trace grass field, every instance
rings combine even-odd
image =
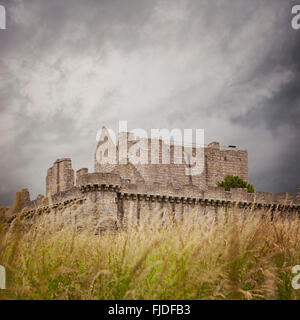
[[[235,213],[218,217],[218,221],[207,215],[187,218],[179,224],[172,220],[163,225],[159,219],[152,219],[137,226],[129,223],[127,231],[109,232],[95,236],[93,230],[86,230],[78,232],[71,226],[60,229],[41,223],[27,232],[20,231],[20,227],[16,221],[10,231],[0,231],[0,263],[7,269],[7,290],[0,290],[0,299],[300,299],[300,290],[292,289],[292,280],[294,276],[291,271],[293,266],[300,264],[300,222],[297,218],[283,219],[275,217],[273,221],[268,218],[262,219],[259,213],[248,212],[242,215]]]

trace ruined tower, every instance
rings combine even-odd
[[[48,169],[46,179],[46,196],[50,196],[57,193],[66,191],[70,189],[74,186],[74,171],[72,168],[71,158],[63,158],[61,159],[57,159],[54,163],[52,167]]]

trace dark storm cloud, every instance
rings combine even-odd
[[[281,68],[282,71],[290,71],[292,75],[292,81],[282,84],[280,90],[270,97],[264,100],[262,106],[256,106],[249,110],[245,115],[233,118],[233,121],[241,121],[244,125],[248,125],[254,127],[259,123],[263,122],[267,129],[276,131],[278,127],[284,124],[294,127],[295,130],[299,130],[300,126],[300,62],[299,58],[300,46],[300,40],[299,33],[289,28],[284,28],[284,34],[277,35],[275,44],[267,58],[256,68],[250,76],[252,78],[259,78],[264,77],[277,67]],[[290,20],[290,15],[288,15],[285,19],[287,26]]]
[[[130,127],[157,128],[205,128],[206,142],[219,139],[222,144],[237,144],[249,150],[250,179],[260,191],[295,191],[299,185],[299,152],[297,147],[299,136],[300,63],[297,58],[300,44],[300,33],[291,29],[291,9],[295,1],[241,0],[170,1],[110,0],[105,1],[53,0],[25,0],[1,1],[6,6],[8,15],[8,29],[0,32],[0,143],[2,154],[0,161],[0,203],[10,204],[15,192],[24,187],[29,187],[32,194],[43,193],[46,170],[57,157],[72,156],[74,169],[88,166],[91,170],[97,129],[103,124],[116,128],[119,120],[128,119]]]
[[[264,175],[264,180],[260,184],[262,189],[269,189],[279,191],[295,192],[299,188],[300,174],[300,151],[299,147],[300,129],[300,63],[299,59],[300,45],[300,38],[298,32],[289,27],[290,15],[287,10],[286,15],[282,20],[287,23],[280,27],[278,26],[273,47],[267,59],[263,60],[250,76],[257,79],[266,75],[276,68],[280,68],[284,72],[289,71],[291,74],[291,80],[281,84],[280,89],[271,96],[263,100],[260,105],[254,106],[244,114],[236,117],[232,117],[232,121],[239,123],[254,130],[259,126],[271,132],[275,139],[284,140],[276,159],[272,159],[270,168],[265,170]],[[259,181],[259,170],[253,170],[253,179]],[[286,128],[285,133],[282,133],[282,128]],[[264,145],[268,148],[267,140]],[[264,136],[260,141],[264,142]]]

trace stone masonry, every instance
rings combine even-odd
[[[129,216],[133,216],[136,221],[150,215],[155,215],[169,210],[175,217],[182,217],[188,214],[209,213],[215,215],[230,208],[236,208],[240,210],[251,208],[273,213],[278,212],[300,213],[300,190],[297,196],[286,193],[280,193],[276,195],[266,192],[248,193],[247,189],[232,189],[228,191],[216,186],[216,182],[222,180],[226,174],[237,175],[248,182],[248,151],[231,147],[221,148],[218,142],[213,142],[203,148],[204,162],[204,171],[198,176],[190,176],[186,174],[186,163],[176,164],[174,160],[174,145],[163,146],[164,142],[159,140],[159,164],[146,164],[119,163],[112,165],[102,165],[97,162],[95,152],[95,163],[94,172],[89,173],[87,167],[76,171],[76,184],[70,158],[57,159],[47,173],[46,180],[46,198],[39,195],[38,199],[31,201],[27,195],[25,216],[36,216],[34,212],[47,212],[54,220],[59,216],[66,216],[67,220],[78,221],[80,215],[85,219],[92,217],[111,217],[116,224],[125,224]],[[120,152],[120,145],[125,142],[132,146],[141,140],[135,140],[131,133],[121,133],[117,142],[117,153]],[[169,150],[171,160],[169,164],[163,164],[163,158]],[[151,146],[151,140],[146,138],[144,146]],[[69,206],[77,209],[72,211]],[[151,152],[151,147],[148,152],[149,157]]]
[[[248,154],[247,150],[240,150],[236,148],[220,148],[219,142],[213,142],[203,148],[204,162],[204,169],[202,174],[190,176],[186,174],[187,165],[184,159],[184,154],[182,145],[180,155],[182,164],[176,164],[175,157],[174,144],[166,145],[162,140],[158,140],[159,154],[158,164],[153,164],[149,163],[132,165],[131,167],[120,164],[119,157],[119,149],[122,144],[127,143],[129,148],[144,140],[144,145],[148,152],[148,160],[151,159],[151,139],[144,139],[136,140],[131,133],[120,133],[117,145],[117,166],[98,163],[96,156],[98,148],[103,142],[102,139],[98,144],[94,159],[95,161],[94,172],[118,173],[121,178],[129,180],[134,183],[141,179],[147,184],[159,183],[173,186],[194,185],[198,187],[202,190],[206,190],[209,187],[215,187],[217,181],[221,181],[227,174],[235,175],[239,176],[246,181],[248,181]],[[164,164],[163,159],[170,159],[169,164]],[[106,135],[111,144],[114,144],[110,139],[108,132]],[[193,154],[196,154],[196,147],[193,147]],[[103,128],[104,133],[107,129]]]
[[[52,167],[48,169],[46,180],[46,195],[49,196],[61,192],[71,189],[74,185],[74,170],[72,169],[71,158],[64,158],[62,159],[57,159],[54,163]]]

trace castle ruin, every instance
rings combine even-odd
[[[189,165],[185,163],[183,147],[182,145],[180,153],[177,157],[181,157],[180,161],[175,162],[175,144],[167,145],[161,138],[158,142],[159,151],[158,164],[149,163],[145,164],[133,164],[127,159],[127,164],[123,164],[119,157],[120,146],[125,143],[130,148],[142,140],[140,139],[135,139],[133,135],[129,133],[120,133],[116,148],[118,162],[114,165],[108,164],[103,164],[98,161],[96,156],[99,145],[104,144],[104,139],[99,141],[97,147],[94,158],[94,173],[88,173],[88,168],[83,168],[76,171],[76,187],[90,183],[104,183],[99,174],[106,174],[108,178],[116,177],[126,183],[136,185],[146,185],[172,186],[179,189],[185,186],[192,186],[197,188],[201,191],[206,191],[211,187],[216,187],[216,182],[222,180],[227,174],[240,176],[243,180],[248,181],[248,154],[247,150],[240,150],[235,147],[221,148],[219,142],[213,142],[204,147],[202,151],[204,156],[204,169],[200,175],[190,175],[186,174],[186,169]],[[48,171],[46,178],[46,195],[51,196],[61,192],[69,190],[74,187],[74,172],[69,158],[57,159],[53,165]],[[148,159],[151,159],[152,143],[150,138],[143,142],[148,154]],[[196,148],[200,148],[195,146],[193,148],[193,154],[197,152]],[[110,136],[104,127],[105,136]],[[163,160],[168,159],[167,163]]]
[[[74,222],[78,219],[78,215],[87,216],[95,212],[102,217],[111,217],[117,225],[124,225],[130,213],[137,222],[145,215],[157,214],[158,212],[169,211],[176,217],[181,218],[192,212],[204,212],[216,215],[220,212],[235,207],[241,210],[251,207],[268,212],[287,212],[300,213],[300,192],[296,196],[286,193],[273,194],[268,192],[262,192],[248,193],[248,189],[232,189],[228,192],[223,188],[216,186],[216,182],[222,180],[227,175],[236,175],[248,182],[248,150],[241,150],[233,146],[224,148],[216,141],[200,148],[203,155],[204,167],[200,175],[192,175],[186,174],[186,168],[190,166],[184,160],[182,164],[175,161],[176,157],[184,157],[183,153],[176,153],[174,144],[166,145],[163,140],[158,140],[159,150],[158,164],[133,164],[129,162],[125,162],[117,156],[118,162],[114,164],[101,164],[97,159],[97,152],[101,144],[109,139],[109,135],[107,138],[98,142],[94,158],[95,159],[94,172],[89,173],[87,168],[83,168],[76,171],[76,179],[70,158],[57,159],[52,167],[48,169],[46,177],[46,197],[39,196],[36,200],[31,201],[26,198],[27,208],[25,214],[29,217],[37,211],[47,212],[49,216],[68,215],[72,214],[65,209],[75,204],[81,208],[75,212]],[[131,133],[120,133],[115,147],[118,156],[121,146],[125,143],[132,147],[141,140],[135,139]],[[149,159],[151,155],[151,139],[144,139]],[[102,133],[107,136],[106,128],[102,128]],[[169,163],[164,162],[165,157],[169,157]],[[192,150],[195,154],[197,146],[193,146]]]

